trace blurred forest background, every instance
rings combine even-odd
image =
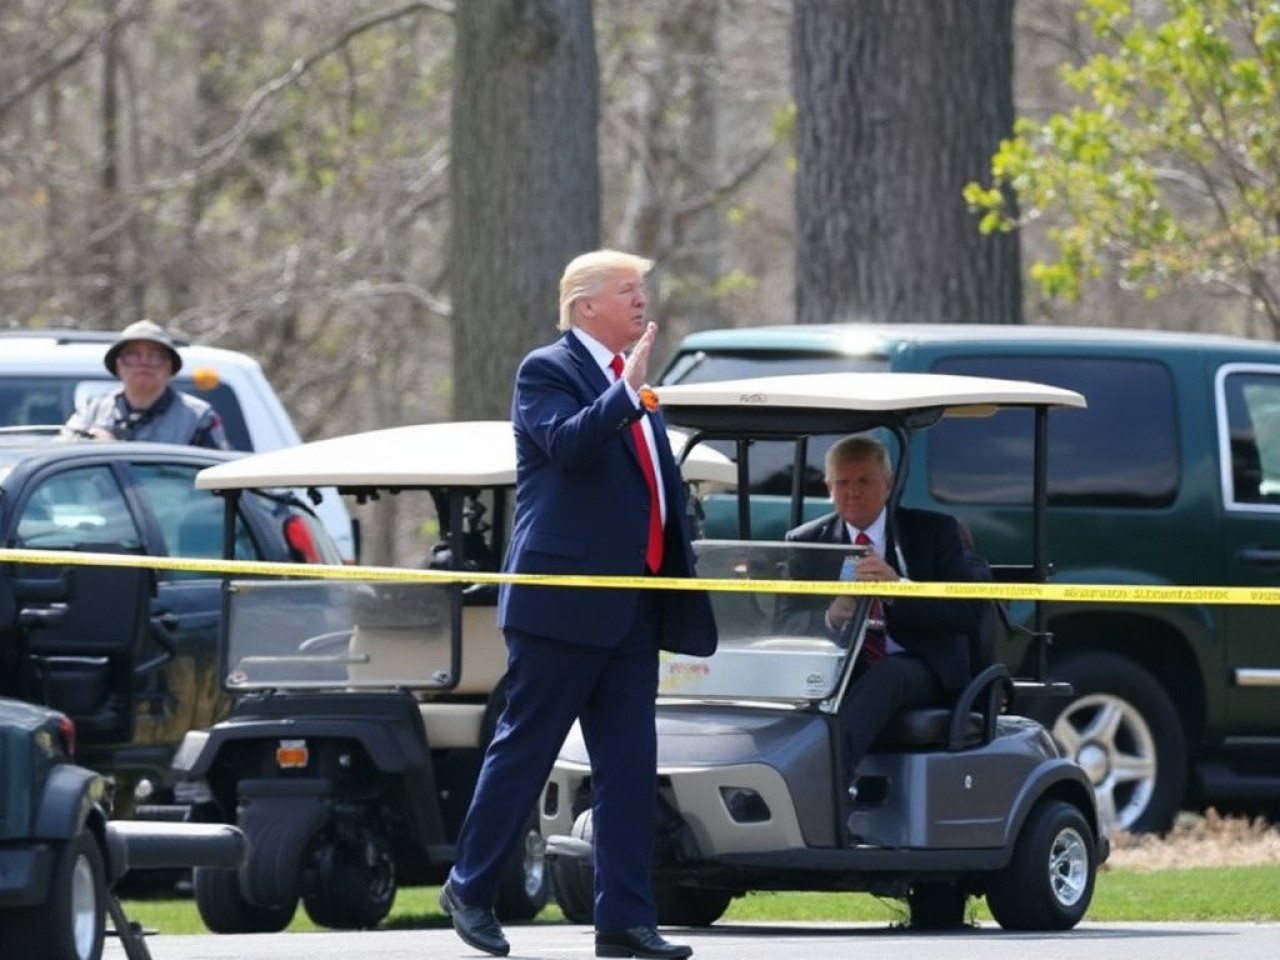
[[[935,154],[950,104],[970,98],[988,59],[984,46],[960,69],[927,49],[941,36],[997,34],[996,53],[1008,48],[1012,112],[1035,121],[1071,107],[1082,95],[1062,84],[1060,67],[1087,63],[1099,39],[1069,0],[372,0],[0,0],[0,326],[117,328],[143,315],[206,343],[247,351],[261,362],[305,439],[455,416],[506,416],[513,365],[531,344],[555,336],[555,277],[571,253],[598,244],[631,249],[659,260],[659,359],[690,328],[793,322],[814,284],[796,273],[824,249],[822,236],[797,230],[797,207],[813,197],[797,147],[823,104],[796,104],[796,71],[819,101],[825,69],[833,63],[867,63],[903,97],[891,108],[921,118],[897,152],[908,159]],[[1038,284],[1002,279],[1020,301],[997,320],[1253,332],[1249,297],[1207,286],[1156,295],[1119,272],[1088,275],[1074,300],[1049,300]],[[929,199],[871,215],[808,204],[808,223],[846,218],[886,238],[903,222],[929,232]],[[942,306],[917,318],[873,312],[869,319],[990,320],[961,296],[949,317],[944,284]],[[1040,219],[1019,233],[1024,266],[1042,254],[1053,222]],[[387,557],[397,523],[390,515],[374,538],[374,560]],[[995,116],[986,136],[1007,137],[1011,117]],[[1163,3],[1138,3],[1156,17]]]

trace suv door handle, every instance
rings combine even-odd
[[[1242,549],[1239,554],[1240,561],[1244,564],[1254,566],[1280,566],[1280,548],[1270,548],[1255,547]]]
[[[59,624],[66,618],[68,611],[67,603],[54,603],[47,606],[39,607],[24,607],[19,610],[18,622],[21,627],[32,628],[49,627]]]

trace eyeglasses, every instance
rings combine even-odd
[[[143,349],[134,348],[121,351],[118,362],[133,366],[148,366],[171,365],[171,359],[165,351],[157,349]]]

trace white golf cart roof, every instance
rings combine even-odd
[[[332,486],[343,488],[363,487],[484,486],[515,485],[517,453],[510,421],[465,421],[402,426],[330,438],[234,460],[201,471],[195,479],[196,488],[219,490],[251,488]],[[732,486],[736,481],[736,466],[727,457],[704,445],[697,446],[683,466],[687,481]],[[678,458],[688,435],[673,429],[668,435]]]
[[[1074,391],[1032,382],[942,374],[893,372],[843,372],[839,373],[803,374],[664,386],[656,389],[663,408],[721,407],[739,409],[745,421],[750,410],[808,409],[833,411],[886,412],[942,408],[951,416],[986,416],[997,408],[1011,406],[1086,407],[1085,397]]]

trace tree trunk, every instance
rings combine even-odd
[[[569,259],[600,244],[600,200],[597,135],[598,81],[590,0],[494,0],[457,4],[451,171],[453,204],[451,252],[454,360],[454,414],[457,419],[507,418],[515,370],[525,352],[556,337],[559,276]]]
[[[1021,323],[1021,285],[1017,234],[981,236],[961,194],[967,181],[988,180],[990,155],[1012,128],[1013,0],[795,0],[792,33],[792,73],[797,114],[796,277],[797,322],[859,321]]]
[[[659,260],[660,303],[651,304],[650,313],[661,324],[661,342],[669,349],[690,331],[720,325],[717,285],[720,278],[720,188],[718,167],[718,0],[661,0],[649,21],[639,21],[648,38],[627,43],[626,55],[635,60],[635,82],[626,87],[625,136],[619,137],[627,149],[628,187],[618,233],[622,247]]]
[[[94,209],[97,216],[93,222],[95,238],[90,248],[95,285],[91,298],[93,314],[98,325],[112,327],[120,326],[120,260],[118,220],[122,213],[120,186],[119,103],[119,55],[120,31],[117,0],[106,0],[104,7],[108,24],[102,40],[100,119],[101,150],[98,181],[98,193]],[[129,321],[140,318],[130,315]]]

